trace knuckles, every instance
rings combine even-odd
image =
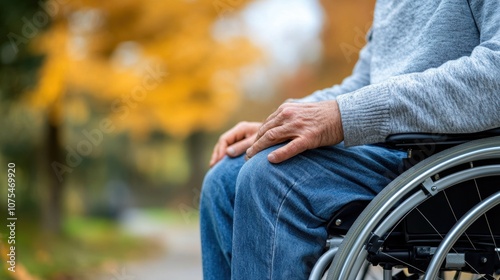
[[[265,136],[269,141],[273,142],[277,140],[278,140],[278,136],[275,130],[268,130],[265,134]]]
[[[284,119],[293,119],[296,113],[296,112],[295,108],[294,108],[288,104],[284,104],[286,105],[282,105],[282,106],[280,114]]]

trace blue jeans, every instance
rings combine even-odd
[[[337,209],[351,201],[363,199],[370,200],[395,177],[405,153],[376,146],[362,146],[346,148],[341,144],[334,146],[309,150],[280,164],[268,163],[267,155],[279,146],[272,147],[259,153],[246,162],[243,157],[231,158],[226,157],[208,172],[203,183],[200,205],[200,218],[203,272],[205,280],[244,279],[307,279],[312,267],[323,251],[327,237],[326,224]]]

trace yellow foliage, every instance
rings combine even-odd
[[[192,1],[178,0],[174,1],[144,0],[84,0],[66,4],[64,13],[57,14],[51,27],[34,42],[34,48],[46,56],[40,71],[38,83],[29,97],[28,103],[37,108],[47,110],[53,123],[57,124],[73,113],[72,119],[83,120],[88,111],[81,108],[82,103],[74,103],[73,95],[88,95],[92,101],[104,106],[118,129],[130,131],[138,136],[144,136],[154,129],[160,129],[173,135],[183,137],[197,130],[212,130],[220,127],[229,115],[237,106],[241,95],[238,80],[238,70],[253,62],[260,56],[260,52],[245,38],[235,38],[229,41],[219,42],[212,37],[212,26],[224,12],[240,9],[248,1],[240,0],[206,0]]]

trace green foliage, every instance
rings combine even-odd
[[[27,22],[40,7],[37,1],[22,0],[16,1],[1,1],[0,4],[0,102],[6,102],[19,99],[25,90],[34,85],[36,72],[41,63],[41,57],[30,52],[29,47],[29,39],[22,34]],[[25,39],[24,43],[17,43],[11,36],[19,36]]]
[[[139,257],[146,259],[155,256],[159,247],[154,240],[135,237],[125,234],[115,223],[108,220],[80,217],[74,217],[67,220],[64,225],[64,233],[63,237],[44,234],[39,234],[42,232],[34,222],[23,221],[17,236],[17,254],[19,263],[28,268],[32,275],[41,279],[92,279],[103,270],[103,264],[109,263],[118,264],[135,259]]]

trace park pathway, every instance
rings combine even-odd
[[[125,264],[114,273],[111,279],[115,280],[202,280],[201,263],[201,255],[198,223],[196,221],[167,223],[158,221],[151,218],[146,215],[139,210],[129,210],[124,216],[122,224],[126,232],[138,236],[157,239],[163,247],[160,254],[156,258],[140,260]]]

